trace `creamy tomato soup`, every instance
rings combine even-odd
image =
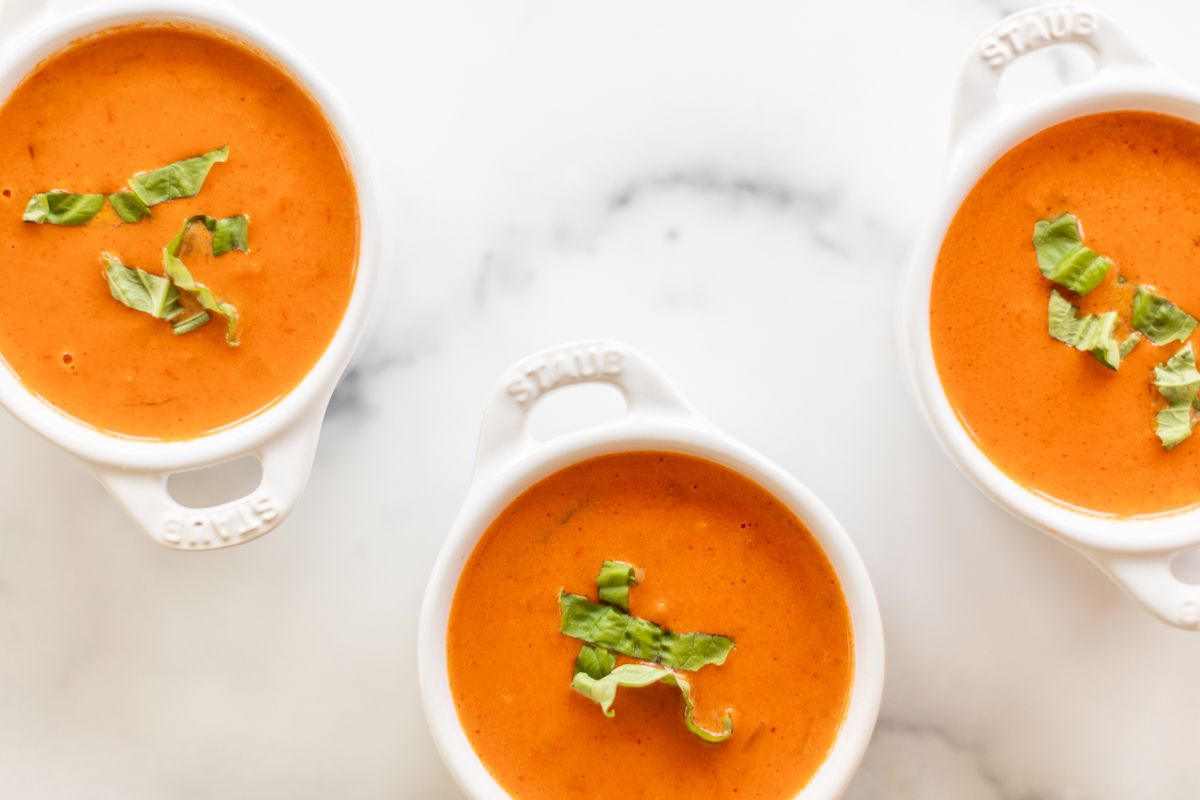
[[[1181,119],[1149,113],[1119,112],[1076,118],[1038,133],[1000,158],[971,190],[951,223],[940,252],[932,285],[930,329],[938,372],[950,403],[983,452],[1004,472],[1037,493],[1073,506],[1121,516],[1168,512],[1200,503],[1200,442],[1193,436],[1167,452],[1155,436],[1155,412],[1164,405],[1151,384],[1153,369],[1183,344],[1156,347],[1141,341],[1115,372],[1046,334],[1049,284],[1037,267],[1031,233],[1035,221],[1071,212],[1081,222],[1086,246],[1112,260],[1114,267],[1095,291],[1070,299],[1087,315],[1116,309],[1127,333],[1130,302],[1137,284],[1149,284],[1191,314],[1200,313],[1200,127]]]
[[[514,500],[485,531],[463,570],[452,605],[447,640],[450,681],[461,725],[485,766],[512,797],[533,800],[596,797],[607,786],[622,798],[791,798],[805,785],[830,750],[846,710],[853,673],[854,651],[849,613],[838,579],[816,540],[780,501],[749,479],[707,460],[667,452],[630,452],[587,460],[545,478]],[[629,613],[676,631],[697,631],[729,637],[736,643],[724,662],[682,673],[692,685],[696,724],[720,732],[726,708],[731,710],[733,734],[719,744],[703,741],[685,728],[680,690],[668,685],[618,689],[611,719],[591,700],[572,690],[572,670],[581,642],[560,633],[559,592],[564,589],[597,600],[597,568],[608,559],[636,566],[639,582],[629,589]]]
[[[154,24],[112,28],[76,42],[46,60],[19,84],[0,110],[0,239],[4,247],[4,268],[0,270],[0,355],[28,388],[68,414],[106,432],[161,439],[190,438],[226,426],[263,409],[297,385],[325,350],[342,318],[356,275],[359,223],[356,190],[336,136],[311,96],[279,65],[243,43],[202,27]],[[162,274],[164,247],[192,214],[249,215],[248,253],[232,252],[213,258],[203,227],[195,226],[181,254],[193,276],[236,307],[240,316],[240,347],[227,346],[221,319],[184,335],[174,335],[170,324],[116,302],[102,276],[100,252],[114,253],[127,265]],[[108,205],[79,227],[22,222],[22,211],[32,195],[57,188],[88,194],[126,191],[130,176],[228,145],[228,160],[214,165],[198,195],[154,205],[149,219],[125,225]]]

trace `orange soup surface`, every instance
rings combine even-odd
[[[161,439],[188,439],[228,425],[267,407],[298,384],[325,350],[342,318],[353,285],[358,255],[358,197],[338,140],[313,98],[280,66],[241,42],[201,27],[157,24],[112,28],[76,42],[44,61],[19,84],[0,110],[0,237],[5,251],[0,277],[0,355],[26,387],[68,414],[109,433]],[[240,348],[228,347],[219,317],[193,333],[175,336],[167,322],[128,308],[112,298],[102,272],[100,252],[114,253],[124,264],[163,274],[163,248],[192,214],[249,215],[249,253],[234,252],[213,258],[204,227],[194,225],[180,254],[194,277],[237,308],[242,319]],[[214,165],[198,196],[152,205],[152,218],[124,225],[108,205],[80,228],[22,222],[22,213],[32,194],[57,188],[82,193],[120,193],[133,175],[226,146],[230,148],[228,161]]]
[[[1093,357],[1049,337],[1047,305],[1052,284],[1040,275],[1031,239],[1035,222],[1069,212],[1079,218],[1086,246],[1115,263],[1099,287],[1082,298],[1059,289],[1086,314],[1119,312],[1118,339],[1130,333],[1130,306],[1137,284],[1148,284],[1192,315],[1200,315],[1200,126],[1173,117],[1141,112],[1118,112],[1077,118],[1044,130],[1009,151],[990,168],[966,197],[949,227],[938,258],[931,295],[931,334],[938,373],[953,409],[984,453],[1004,472],[1033,491],[1060,502],[1104,514],[1130,516],[1171,512],[1200,504],[1200,434],[1165,452],[1155,434],[1155,413],[1166,405],[1152,385],[1153,369],[1184,345],[1178,341],[1159,348],[1143,340],[1114,373]]]
[[[524,800],[592,798],[609,788],[620,798],[791,798],[810,778],[829,752],[846,710],[853,673],[852,628],[839,581],[818,543],[782,502],[748,479],[708,460],[665,452],[632,452],[593,458],[546,477],[514,500],[487,529],[465,566],[452,606],[447,645],[451,687],[462,726],[485,766],[511,796]],[[724,634],[736,642],[725,663],[684,673],[692,683],[698,724],[719,731],[724,710],[732,707],[733,735],[722,743],[707,743],[689,733],[683,722],[683,701],[675,686],[618,689],[612,719],[571,687],[573,666],[582,642],[559,633],[559,590],[597,598],[596,575],[603,560],[625,561],[644,571],[641,582],[630,589],[630,612],[674,631]]]

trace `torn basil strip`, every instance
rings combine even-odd
[[[128,180],[128,184],[133,194],[147,207],[171,200],[192,197],[200,192],[213,165],[227,160],[230,148],[226,145],[220,149],[172,163],[166,166],[136,175]]]
[[[1194,423],[1192,417],[1192,409],[1187,406],[1180,407],[1172,406],[1161,410],[1156,415],[1156,433],[1164,449],[1169,451],[1181,442],[1189,438],[1193,431]]]
[[[24,211],[22,219],[27,222],[67,226],[80,226],[91,220],[103,207],[104,194],[79,194],[63,191],[51,191],[36,194],[31,197]]]
[[[695,671],[709,664],[722,665],[734,646],[733,640],[725,636],[696,633],[677,634],[667,631],[662,638],[658,662],[669,668],[690,671]]]
[[[1197,326],[1197,319],[1193,317],[1164,297],[1155,293],[1149,286],[1139,286],[1133,298],[1131,323],[1134,328],[1142,333],[1155,345],[1161,346],[1174,341],[1185,342]]]
[[[211,319],[211,315],[206,311],[202,311],[176,323],[172,326],[172,330],[175,335],[182,335],[193,331],[208,323]]]
[[[723,636],[694,633],[676,634],[665,630],[653,622],[632,616],[609,605],[596,604],[581,596],[562,592],[559,596],[561,614],[560,625],[561,633],[620,654],[647,661],[658,662],[672,668],[694,671],[709,664],[722,664],[734,646],[733,640]]]
[[[1121,359],[1125,359],[1136,347],[1142,341],[1143,337],[1139,332],[1132,332],[1125,340],[1121,342],[1119,349],[1119,354]]]
[[[1200,374],[1197,370],[1194,352],[1190,343],[1176,351],[1166,363],[1155,368],[1155,385],[1161,395],[1172,405],[1190,404],[1200,391]]]
[[[602,648],[585,644],[581,648],[574,666],[574,673],[584,673],[597,680],[607,675],[613,671],[616,661],[615,655],[609,651]]]
[[[1192,410],[1200,392],[1200,373],[1197,369],[1193,346],[1189,343],[1181,348],[1164,363],[1154,367],[1154,384],[1159,393],[1168,402],[1168,407],[1158,412],[1156,420],[1156,432],[1164,449],[1170,450],[1192,434],[1194,426]]]
[[[613,561],[604,561],[597,578],[597,585],[600,602],[616,606],[628,611],[629,607],[629,587],[636,583],[635,570],[633,566],[626,563]]]
[[[133,223],[152,216],[149,207],[139,199],[137,195],[130,192],[122,192],[109,194],[107,198],[109,203],[120,218],[127,223]]]
[[[213,255],[220,255],[232,249],[246,250],[247,225],[245,216],[236,217],[217,219],[202,214],[187,218],[179,232],[163,250],[164,271],[178,287],[192,295],[206,311],[222,316],[227,320],[226,341],[230,346],[239,346],[238,332],[239,316],[236,307],[226,301],[218,301],[211,289],[204,284],[196,281],[178,255],[188,229],[195,223],[202,223],[213,235]],[[224,238],[222,251],[217,252],[217,238],[219,232]]]
[[[194,224],[202,224],[211,234],[211,251],[214,256],[220,256],[232,251],[237,250],[248,253],[248,216],[243,214],[224,218],[216,218],[204,214],[191,216],[186,219],[180,232],[171,244],[176,246],[176,254],[188,229]]]
[[[217,256],[236,250],[248,253],[248,215],[242,214],[224,218],[215,218],[204,216],[202,218],[192,217],[201,220],[212,235],[212,255]]]
[[[586,672],[576,672],[572,682],[572,689],[598,704],[606,717],[614,717],[616,713],[612,709],[618,687],[641,688],[660,682],[678,687],[684,701],[684,722],[689,731],[706,742],[715,743],[723,742],[732,735],[733,727],[731,712],[727,709],[723,718],[723,729],[719,732],[710,731],[694,721],[695,702],[692,697],[690,683],[683,675],[657,665],[647,664],[623,664],[601,678],[595,679]]]
[[[1051,337],[1082,351],[1091,352],[1102,364],[1116,371],[1120,367],[1122,344],[1118,343],[1114,335],[1118,319],[1116,312],[1110,311],[1100,315],[1089,315],[1079,318],[1077,308],[1055,290],[1051,290],[1048,309],[1048,330]]]
[[[657,661],[664,630],[652,622],[631,616],[611,606],[592,603],[584,597],[563,592],[559,596],[561,614],[560,623],[560,632],[588,643],[625,655],[647,661]]]
[[[1080,295],[1087,294],[1097,287],[1111,268],[1112,262],[1084,246],[1078,221],[1074,215],[1068,213],[1051,220],[1040,220],[1035,223],[1033,241],[1040,270],[1046,278]]]
[[[107,283],[113,297],[126,306],[160,319],[172,320],[184,312],[178,301],[179,295],[171,280],[163,276],[151,274],[139,268],[128,267],[112,254],[102,253],[101,258]]]

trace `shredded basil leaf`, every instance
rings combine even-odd
[[[735,644],[726,636],[695,633],[677,634],[668,631],[663,634],[658,662],[670,668],[691,671],[695,671],[708,664],[722,665]]]
[[[1161,395],[1172,405],[1180,405],[1191,404],[1200,390],[1200,372],[1197,371],[1194,352],[1190,343],[1177,351],[1166,363],[1155,368],[1155,385]]]
[[[210,314],[206,311],[202,311],[173,325],[172,330],[175,335],[182,335],[188,333],[197,329],[208,323],[211,319]]]
[[[631,616],[611,606],[591,603],[586,597],[560,592],[559,599],[561,612],[560,632],[588,643],[639,659],[650,661],[657,660],[663,632],[659,626],[651,622]]]
[[[248,215],[242,214],[224,218],[215,218],[204,216],[201,220],[212,234],[212,252],[214,256],[219,256],[231,251],[236,250],[248,253]]]
[[[1191,343],[1187,343],[1164,363],[1156,366],[1154,372],[1154,384],[1159,393],[1168,403],[1168,407],[1158,412],[1156,420],[1156,432],[1164,449],[1169,450],[1190,436],[1194,427],[1192,408],[1200,393],[1200,377]]]
[[[36,194],[31,197],[22,216],[23,221],[39,224],[46,223],[65,226],[80,226],[92,219],[103,207],[104,194],[79,194],[63,191],[50,191]]]
[[[213,254],[219,255],[233,249],[246,250],[246,217],[240,214],[241,222],[235,222],[239,217],[216,219],[202,214],[187,218],[180,231],[163,250],[164,271],[179,288],[190,293],[205,310],[221,316],[227,320],[226,343],[232,346],[239,346],[238,331],[239,316],[236,307],[227,302],[217,300],[211,289],[202,283],[195,281],[183,261],[178,257],[185,235],[193,223],[202,223],[213,235]],[[220,252],[216,251],[218,235],[224,237],[223,248]]]
[[[1112,311],[1099,315],[1078,316],[1076,307],[1055,290],[1051,290],[1048,309],[1048,328],[1050,336],[1079,350],[1090,352],[1103,364],[1116,371],[1120,365],[1122,345],[1118,343],[1114,335],[1117,322],[1117,313]]]
[[[1189,438],[1193,431],[1194,423],[1192,417],[1192,410],[1190,406],[1170,406],[1156,413],[1156,433],[1164,449],[1169,451],[1181,442]]]
[[[179,303],[179,293],[169,278],[149,273],[139,268],[132,268],[125,265],[115,256],[102,252],[101,257],[106,279],[112,296],[127,307],[164,320],[171,320],[184,312]]]
[[[1112,262],[1099,256],[1093,251],[1083,245],[1078,221],[1074,215],[1068,213],[1051,220],[1040,220],[1035,223],[1033,238],[1040,270],[1045,277],[1080,295],[1086,295],[1098,286],[1112,266]]]
[[[616,716],[612,708],[618,687],[641,688],[660,682],[677,686],[685,702],[684,722],[690,732],[707,742],[720,743],[729,738],[733,730],[731,711],[727,709],[723,719],[723,730],[719,732],[710,731],[694,721],[695,704],[691,694],[691,685],[683,675],[660,666],[649,664],[623,664],[598,680],[584,671],[575,673],[571,687],[580,694],[597,703],[606,717]]]
[[[1153,344],[1160,346],[1176,341],[1185,342],[1197,326],[1197,319],[1188,314],[1164,297],[1155,293],[1149,286],[1139,286],[1133,298],[1131,323],[1134,328],[1144,334]]]
[[[634,567],[626,563],[606,560],[602,565],[597,580],[599,598],[601,602],[616,606],[628,611],[629,607],[629,587],[636,583]]]
[[[1136,347],[1140,343],[1144,337],[1139,332],[1133,332],[1120,344],[1119,353],[1121,359],[1125,359]]]
[[[138,174],[128,180],[128,184],[134,195],[147,207],[170,200],[191,197],[199,193],[213,165],[227,160],[230,149],[227,145],[219,149],[197,156],[181,160],[160,168]]]
[[[574,668],[575,673],[585,673],[594,679],[600,679],[612,672],[615,666],[616,658],[614,654],[605,649],[584,644],[581,648],[576,660]]]
[[[674,634],[649,621],[632,616],[611,606],[592,603],[585,597],[561,592],[559,598],[561,612],[560,631],[564,634],[627,656],[647,661],[658,662],[671,668],[695,671],[708,664],[722,664],[734,646],[733,640],[723,636],[698,633]]]
[[[109,203],[120,218],[127,223],[133,223],[152,216],[149,208],[134,194],[130,192],[120,192],[107,195]]]

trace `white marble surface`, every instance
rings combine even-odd
[[[888,635],[888,679],[879,729],[849,798],[988,800],[1182,800],[1198,796],[1195,719],[1200,705],[1200,639],[1153,622],[1079,556],[1006,516],[972,489],[937,448],[905,391],[894,334],[905,254],[940,184],[951,100],[960,64],[975,34],[1021,3],[944,0],[873,2],[455,0],[340,3],[311,12],[280,0],[244,0],[244,10],[308,55],[367,130],[389,228],[386,255],[391,274],[383,321],[334,399],[307,494],[290,522],[263,540],[231,551],[194,556],[166,551],[142,536],[81,466],[0,413],[0,796],[16,798],[460,798],[424,730],[415,682],[415,621],[426,572],[467,488],[477,427],[488,390],[501,369],[528,351],[572,337],[618,336],[646,350],[716,423],[793,471],[835,510],[859,546],[876,583]],[[1185,0],[1101,2],[1155,55],[1200,82],[1200,7]],[[849,303],[862,323],[832,336]]]

